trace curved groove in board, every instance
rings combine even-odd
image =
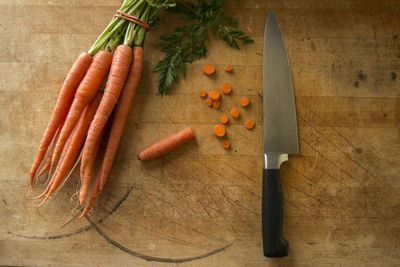
[[[18,237],[30,239],[48,240],[55,239],[59,239],[69,237],[80,233],[85,232],[92,228],[95,224],[101,223],[108,217],[114,213],[128,197],[134,186],[131,186],[123,196],[116,204],[112,210],[103,217],[98,220],[94,223],[94,222],[89,225],[86,226],[78,229],[70,233],[62,234],[58,235],[44,236],[30,236],[16,233],[16,234],[12,233],[8,230],[8,234],[14,235]]]
[[[117,248],[129,254],[143,259],[147,261],[165,262],[178,263],[193,261],[211,256],[223,251],[228,248],[232,245],[234,241],[222,247],[198,256],[183,258],[167,258],[155,257],[143,254],[130,249],[123,245],[112,239],[97,226],[97,224],[92,221],[88,215],[85,216],[85,217],[97,232],[101,236],[109,243],[116,247]]]

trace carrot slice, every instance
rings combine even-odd
[[[211,99],[207,99],[206,101],[207,105],[211,107],[213,105],[213,101]]]
[[[246,120],[245,123],[245,127],[250,130],[253,129],[255,124],[254,121],[249,119],[250,120]]]
[[[216,126],[215,124],[214,131],[215,135],[217,135],[219,137],[223,137],[225,134],[226,133],[225,128],[222,124],[217,124]]]
[[[232,66],[228,65],[225,66],[225,71],[227,72],[231,72],[232,70]]]
[[[211,64],[205,64],[203,68],[203,72],[207,75],[210,75],[214,73],[215,69],[213,65]]]
[[[221,89],[224,94],[228,94],[230,93],[232,89],[230,85],[231,84],[225,83],[221,85]]]
[[[200,90],[199,93],[199,95],[201,98],[205,98],[207,96],[207,92],[204,90]]]
[[[239,116],[239,112],[237,108],[233,108],[230,113],[233,118],[238,118]]]
[[[240,102],[241,106],[245,107],[249,105],[250,101],[248,97],[242,97]]]
[[[217,101],[213,101],[213,106],[215,109],[219,109],[221,107],[221,103],[220,100],[215,100]]]
[[[223,115],[225,116],[222,116],[220,121],[221,123],[226,124],[229,122],[229,117],[227,115]]]
[[[223,148],[228,149],[230,148],[230,141],[227,139],[225,139],[221,141],[221,146],[222,144]]]
[[[214,89],[212,89],[211,91],[210,89],[209,96],[211,99],[212,100],[214,101],[219,99],[220,98],[220,94],[218,90]]]

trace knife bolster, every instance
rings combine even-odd
[[[288,154],[264,154],[264,169],[280,169],[281,164],[286,161],[288,161]]]

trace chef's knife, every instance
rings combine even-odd
[[[284,162],[288,160],[288,154],[298,154],[298,143],[296,113],[293,86],[289,62],[282,34],[274,12],[270,9],[267,19],[264,36],[263,77],[263,109],[264,131],[264,156],[265,166],[263,172],[262,220],[263,249],[265,257],[282,257],[288,255],[288,242],[282,237],[283,209],[282,193],[280,181],[280,165]]]

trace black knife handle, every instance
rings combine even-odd
[[[280,169],[263,169],[263,184],[262,207],[262,226],[263,244],[264,256],[269,257],[283,257],[288,255],[288,241],[284,239],[282,235],[283,213],[283,203],[281,186],[280,181]]]

